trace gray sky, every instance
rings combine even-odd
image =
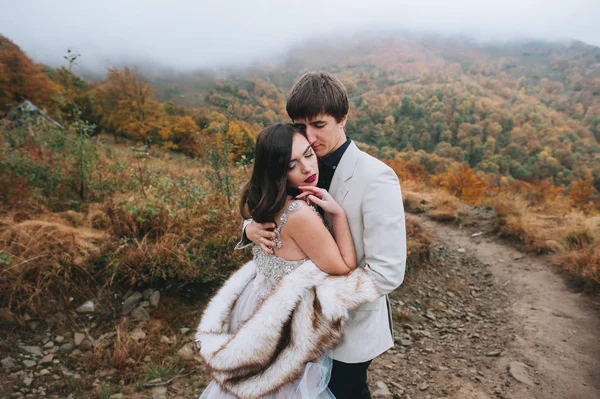
[[[37,61],[55,65],[61,62],[68,46],[83,54],[82,63],[87,66],[106,65],[121,61],[151,61],[178,68],[192,68],[251,63],[277,54],[305,39],[319,36],[330,37],[348,32],[372,29],[404,29],[453,34],[466,34],[478,39],[514,39],[518,38],[575,39],[600,47],[600,0],[298,0],[294,1],[276,0],[94,0],[0,0],[0,33],[11,39]]]

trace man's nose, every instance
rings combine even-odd
[[[311,145],[316,141],[316,137],[314,133],[312,128],[309,125],[306,130],[306,133],[307,139],[310,145]]]

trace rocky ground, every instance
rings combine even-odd
[[[453,225],[443,225],[424,218],[417,218],[422,225],[435,234],[432,265],[416,271],[392,297],[398,314],[395,321],[397,346],[374,362],[370,378],[374,395],[379,397],[476,399],[483,398],[562,398],[585,399],[600,398],[600,338],[597,334],[600,323],[600,298],[568,290],[568,284],[551,265],[551,259],[524,254],[499,241],[485,215],[474,215],[459,228]]]
[[[371,368],[370,380],[374,397],[394,396],[401,398],[420,398],[465,397],[462,393],[467,386],[491,385],[483,397],[504,397],[506,384],[517,383],[504,372],[500,379],[493,384],[489,384],[498,359],[505,354],[506,347],[514,337],[514,327],[509,323],[510,313],[507,307],[507,294],[504,288],[484,265],[461,248],[452,247],[437,240],[432,253],[432,264],[408,275],[404,287],[391,296],[395,319],[396,346],[374,362]]]
[[[600,327],[599,299],[570,291],[562,278],[553,271],[547,259],[525,255],[498,241],[485,221],[471,223],[461,229],[419,218],[419,222],[433,232],[435,238],[430,261],[418,268],[409,268],[405,282],[391,297],[395,318],[396,347],[374,361],[369,378],[373,396],[408,399],[425,398],[575,398],[600,398],[600,340],[596,333]],[[97,303],[83,303],[76,313],[60,310],[48,320],[21,319],[2,325],[0,343],[0,398],[198,398],[209,377],[194,348],[192,333],[200,314],[200,305],[179,302],[167,292],[148,290],[141,292],[131,291],[115,298],[113,309],[97,309]]]
[[[198,356],[193,339],[193,331],[200,315],[199,305],[182,302],[171,288],[171,295],[161,300],[161,291],[148,289],[144,291],[130,291],[121,296],[117,295],[112,304],[101,309],[92,301],[85,302],[73,312],[59,310],[51,317],[44,320],[34,320],[26,315],[17,321],[21,325],[15,329],[15,323],[2,326],[0,385],[0,398],[158,398],[175,397],[184,398],[197,397],[205,386],[208,376]]]

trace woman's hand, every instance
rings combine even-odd
[[[313,186],[301,186],[298,188],[304,192],[297,196],[296,199],[306,199],[307,203],[313,203],[319,206],[326,212],[332,215],[332,216],[345,215],[343,209],[332,197],[327,190],[323,189]]]

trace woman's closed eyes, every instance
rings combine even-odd
[[[310,146],[304,154],[303,153],[304,158],[308,158],[307,159],[315,155],[311,147]],[[289,170],[293,170],[297,164],[297,160],[294,159],[289,165]]]

